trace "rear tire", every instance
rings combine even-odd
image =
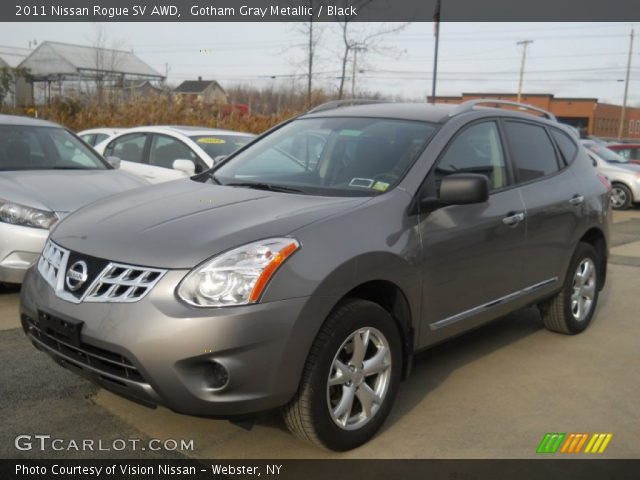
[[[373,437],[388,416],[397,392],[402,366],[401,343],[399,331],[391,315],[376,303],[359,299],[352,299],[343,302],[330,314],[314,341],[306,362],[298,392],[283,412],[286,425],[296,437],[321,447],[337,451],[346,451],[363,444]]]
[[[602,264],[594,247],[590,244],[580,242],[577,247],[570,264],[562,290],[541,309],[542,317],[546,328],[552,331],[567,334],[576,334],[585,330],[588,326],[596,309],[599,291],[599,283],[601,276],[600,268]]]
[[[629,209],[633,202],[633,195],[630,189],[626,185],[619,183],[613,183],[611,193],[611,200],[613,209],[620,210],[624,210]]]

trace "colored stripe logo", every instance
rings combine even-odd
[[[600,454],[604,453],[614,434],[608,433],[546,433],[543,438],[538,447],[535,453],[542,454],[553,454],[557,453],[568,454],[588,453],[591,454]]]

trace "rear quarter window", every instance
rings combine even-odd
[[[553,128],[550,130],[552,137],[553,137],[566,165],[568,165],[572,162],[576,155],[578,148],[574,141],[565,133]]]

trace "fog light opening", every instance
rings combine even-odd
[[[227,370],[223,365],[214,360],[211,364],[207,365],[205,369],[204,380],[207,387],[212,390],[219,391],[227,387],[229,380],[229,374]]]

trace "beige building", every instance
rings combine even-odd
[[[227,94],[217,81],[213,80],[202,80],[202,76],[198,78],[198,80],[193,81],[191,80],[185,81],[173,90],[174,93],[185,97],[193,99],[206,104],[223,104],[228,103]]]

